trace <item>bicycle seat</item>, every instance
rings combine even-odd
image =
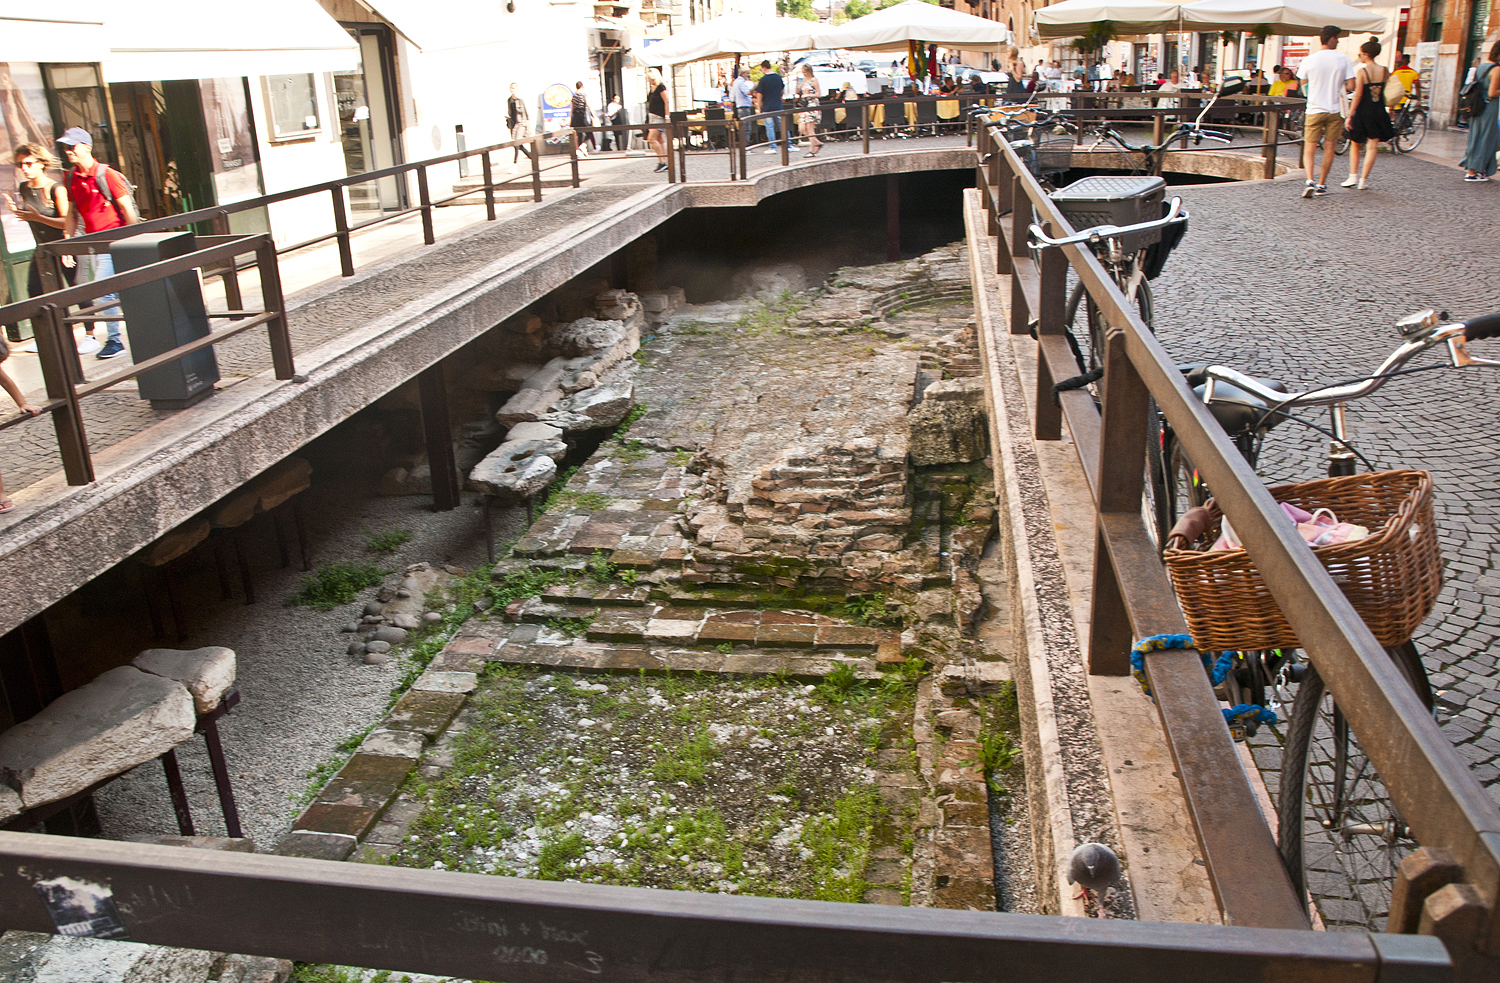
[[[1263,399],[1221,380],[1215,383],[1212,403],[1206,404],[1214,418],[1227,433],[1234,435],[1248,432],[1258,424],[1268,430],[1287,419],[1278,413],[1261,420],[1269,407]],[[1206,387],[1208,362],[1187,366],[1179,366],[1196,395],[1202,400]],[[1276,380],[1252,377],[1256,382],[1273,391],[1288,392],[1286,385]]]

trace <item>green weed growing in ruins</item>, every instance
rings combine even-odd
[[[312,607],[319,611],[329,611],[336,607],[352,602],[357,598],[359,591],[378,584],[387,572],[375,566],[346,563],[337,563],[324,566],[303,578],[301,591],[287,600],[287,605]]]
[[[374,535],[366,542],[366,551],[374,553],[391,553],[410,542],[413,537],[412,531],[402,528],[391,528]]]
[[[548,627],[573,637],[585,637],[598,613],[597,609],[591,614],[574,618],[550,618],[546,623]]]
[[[607,584],[615,579],[617,571],[615,566],[609,559],[609,555],[602,550],[595,550],[586,566],[586,572],[590,580],[598,584]]]

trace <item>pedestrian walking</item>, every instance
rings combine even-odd
[[[1346,131],[1350,142],[1350,174],[1341,186],[1366,190],[1380,142],[1393,140],[1395,131],[1382,97],[1388,71],[1373,61],[1381,52],[1381,44],[1372,38],[1361,45],[1353,95]],[[1361,147],[1364,159],[1361,165]]]
[[[577,81],[571,103],[570,126],[576,130],[580,128],[585,128],[591,125],[591,113],[582,81]],[[590,148],[597,150],[594,133],[590,132],[577,139],[578,151],[581,156],[587,156],[587,151],[584,146],[585,140]]]
[[[1298,78],[1306,82],[1306,99],[1303,160],[1306,173],[1306,183],[1302,193],[1303,198],[1320,197],[1327,194],[1327,177],[1331,169],[1338,140],[1343,136],[1345,124],[1342,108],[1342,93],[1352,90],[1357,71],[1349,58],[1336,50],[1340,32],[1338,27],[1329,24],[1321,30],[1322,49],[1302,61],[1297,73]],[[1316,153],[1321,144],[1323,152],[1321,167],[1317,168]]]
[[[623,107],[618,94],[611,96],[600,120],[600,126],[612,127],[620,125],[620,117]],[[601,136],[601,151],[608,152],[616,146],[622,151],[626,149],[627,138],[620,131],[604,130]]]
[[[1497,165],[1496,158],[1497,146],[1500,142],[1500,133],[1497,129],[1497,114],[1500,110],[1500,40],[1490,48],[1488,60],[1476,70],[1475,82],[1488,99],[1483,111],[1476,115],[1471,115],[1466,153],[1460,165],[1466,169],[1465,182],[1486,182],[1496,173]]]
[[[10,354],[8,346],[4,339],[0,336],[0,386],[15,402],[21,412],[27,416],[35,416],[42,412],[41,408],[28,402],[17,383],[5,372],[3,364]],[[14,502],[4,494],[3,477],[0,477],[0,513],[10,512],[14,507]]]
[[[69,161],[73,164],[68,189],[71,206],[65,222],[65,236],[95,233],[138,223],[139,217],[130,185],[120,172],[92,157],[92,136],[81,127],[71,127],[57,141],[63,145]],[[121,320],[106,321],[107,341],[94,356],[99,359],[110,359],[126,353],[121,337]],[[85,283],[114,276],[112,256],[107,252],[86,256]],[[96,299],[101,303],[118,303],[118,295],[112,293]],[[118,306],[103,311],[104,316],[120,317]]]
[[[530,137],[532,133],[527,102],[519,96],[518,84],[513,82],[509,87],[506,121],[512,141],[519,141]],[[523,153],[530,159],[531,151],[529,147],[519,144],[514,148],[513,161],[509,173],[515,173],[518,168],[518,162]]]
[[[808,141],[809,149],[805,156],[810,157],[816,156],[823,146],[816,135],[816,131],[820,118],[818,85],[812,66],[804,62],[802,72],[797,84],[797,95],[803,99],[803,106],[809,110],[798,114],[799,133]]]
[[[4,194],[4,202],[15,216],[28,224],[36,246],[63,239],[70,206],[67,189],[51,178],[49,171],[60,167],[60,160],[48,149],[36,143],[24,143],[13,149],[13,160],[16,171],[17,198]],[[37,297],[43,293],[39,263],[32,261],[27,282],[28,297]],[[87,331],[76,341],[79,354],[96,353],[102,346]],[[73,256],[64,254],[61,258],[63,276],[68,286],[76,280],[77,265]],[[34,339],[23,350],[37,351]]]
[[[1419,72],[1411,66],[1411,58],[1409,54],[1403,53],[1399,56],[1398,64],[1393,73],[1401,83],[1406,94],[1392,104],[1389,100],[1387,104],[1389,109],[1398,109],[1410,98],[1414,103],[1419,103],[1421,94]]]
[[[648,93],[646,102],[648,130],[647,136],[648,142],[659,159],[655,171],[660,172],[668,170],[665,126],[667,122],[668,106],[667,88],[663,83],[659,70],[653,67],[649,69],[647,75]]]
[[[782,76],[774,70],[768,59],[761,63],[762,77],[756,84],[754,93],[757,113],[774,113],[783,110],[785,85]],[[762,121],[770,147],[764,152],[768,154],[777,153],[777,129],[778,117],[772,116]],[[791,149],[790,132],[784,134],[788,151]]]

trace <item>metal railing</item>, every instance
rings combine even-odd
[[[241,236],[198,236],[195,252],[0,307],[0,326],[31,320],[47,395],[39,416],[14,415],[0,420],[0,430],[46,415],[51,417],[67,484],[76,486],[90,483],[96,479],[82,412],[82,400],[256,327],[267,327],[275,377],[281,380],[293,379],[295,369],[274,243],[268,234]],[[227,310],[207,312],[209,320],[230,320],[230,325],[145,360],[110,372],[92,381],[85,380],[74,343],[73,324],[123,320],[117,301],[97,302],[101,298],[185,272],[219,267],[226,286]],[[253,252],[259,277],[262,310],[240,310],[237,257]],[[52,256],[108,253],[110,242],[78,237],[51,244]],[[76,314],[65,313],[74,305],[80,309]]]
[[[1029,225],[1039,222],[1052,237],[1073,233],[1071,226],[999,132],[988,128],[979,137],[978,189],[996,249],[996,275],[1009,282],[1010,334],[1037,337],[1035,437],[1058,440],[1065,417],[1098,511],[1088,662],[1091,674],[1126,675],[1133,639],[1187,630],[1141,510],[1149,401],[1154,399],[1249,551],[1271,592],[1338,702],[1418,843],[1449,862],[1443,875],[1421,875],[1421,864],[1401,866],[1388,922],[1394,932],[1430,926],[1460,952],[1500,956],[1500,918],[1494,917],[1500,885],[1500,811],[1441,732],[1410,686],[1295,530],[1282,521],[1279,507],[1092,252],[1080,244],[1045,250],[1035,259],[1026,246]],[[1145,666],[1219,906],[1228,923],[1288,927],[1306,920],[1302,899],[1294,895],[1269,830],[1263,821],[1197,652],[1167,651],[1145,655]],[[1053,381],[1076,375],[1076,363],[1065,336],[1066,277],[1071,267],[1108,323],[1101,407],[1085,389],[1052,395]],[[1423,904],[1455,880],[1467,883],[1461,911],[1436,912]]]
[[[1017,983],[1052,983],[1060,979],[1107,979],[1121,983],[1199,983],[1207,979],[1324,983],[1331,979],[1377,983],[1440,983],[1453,977],[1443,945],[1431,937],[1305,932],[817,902],[566,883],[235,853],[204,854],[187,848],[0,832],[0,929],[124,937],[137,942],[457,977],[535,983],[606,979],[616,983],[809,983],[832,980],[902,983],[1003,979]]]

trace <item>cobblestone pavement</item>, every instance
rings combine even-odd
[[[1396,318],[1430,306],[1464,318],[1500,309],[1500,285],[1489,250],[1475,245],[1493,240],[1490,220],[1500,205],[1500,191],[1463,184],[1456,168],[1428,161],[1381,155],[1367,192],[1340,189],[1322,199],[1300,199],[1301,181],[1195,187],[1181,192],[1192,214],[1190,232],[1156,284],[1156,329],[1169,353],[1181,362],[1212,361],[1288,383],[1295,390],[1364,375],[1397,345]],[[1415,637],[1438,695],[1440,726],[1494,798],[1500,802],[1500,483],[1494,444],[1500,429],[1500,374],[1490,369],[1437,370],[1391,381],[1381,392],[1349,408],[1355,444],[1376,467],[1421,467],[1435,473],[1436,511],[1448,581],[1434,611]],[[1324,438],[1307,428],[1285,423],[1266,441],[1260,472],[1270,482],[1319,477],[1326,467]],[[1278,754],[1265,748],[1255,752],[1274,797]],[[1479,354],[1497,355],[1494,342],[1475,346]],[[1342,180],[1345,165],[1338,163],[1332,178]],[[1327,419],[1314,413],[1308,418],[1323,426]]]

